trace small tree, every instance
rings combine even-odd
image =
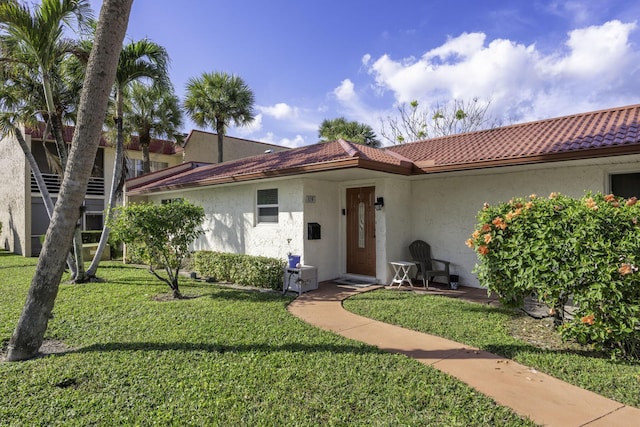
[[[110,222],[113,238],[126,244],[134,244],[138,248],[140,256],[149,267],[149,271],[160,280],[168,284],[172,290],[174,298],[178,299],[182,298],[178,282],[179,272],[184,260],[190,253],[190,245],[203,231],[201,227],[204,217],[204,208],[182,201],[173,202],[159,205],[150,203],[132,204],[115,209],[115,214]],[[167,277],[160,276],[155,268],[164,268]]]
[[[381,135],[393,144],[402,144],[430,138],[439,137],[468,132],[495,127],[500,124],[499,121],[486,114],[491,101],[482,102],[476,97],[467,101],[457,99],[445,104],[437,104],[430,108],[421,108],[416,99],[408,104],[404,103],[398,106],[398,116],[394,117],[390,116],[380,120],[381,124]]]

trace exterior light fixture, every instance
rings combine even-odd
[[[377,196],[376,201],[374,204],[375,210],[381,211],[384,206],[384,198],[382,197],[378,197]]]

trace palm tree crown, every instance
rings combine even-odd
[[[149,85],[136,81],[125,91],[125,106],[124,115],[125,125],[138,134],[143,156],[143,173],[150,173],[149,147],[152,137],[161,138],[168,138],[180,143],[182,138],[180,131],[182,123],[182,112],[179,101],[171,86],[165,88],[158,85]]]
[[[229,125],[233,122],[237,126],[244,126],[250,124],[254,119],[254,94],[247,84],[238,76],[220,72],[204,73],[198,78],[192,78],[188,81],[186,89],[187,93],[184,105],[186,111],[197,126],[215,128],[218,138],[218,162],[223,162],[223,138]]]

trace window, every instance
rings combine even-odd
[[[94,212],[88,211],[84,213],[84,225],[83,230],[102,230],[103,226],[103,212]]]
[[[279,210],[278,205],[278,190],[276,189],[257,190],[257,223],[277,223]]]
[[[127,159],[127,173],[126,178],[128,179],[140,176],[143,174],[143,161],[140,159]],[[169,167],[167,162],[150,161],[150,171],[153,172]]]
[[[163,199],[161,200],[161,204],[179,203],[185,202],[183,198],[173,198],[171,199]]]
[[[614,174],[610,176],[610,187],[611,193],[624,198],[636,197],[640,198],[640,173],[629,173],[627,174]]]

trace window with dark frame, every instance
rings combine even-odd
[[[640,173],[626,173],[622,174],[610,174],[610,190],[614,195],[626,198],[636,197],[640,199]]]
[[[257,223],[277,223],[279,210],[278,201],[278,189],[264,189],[257,191]]]

